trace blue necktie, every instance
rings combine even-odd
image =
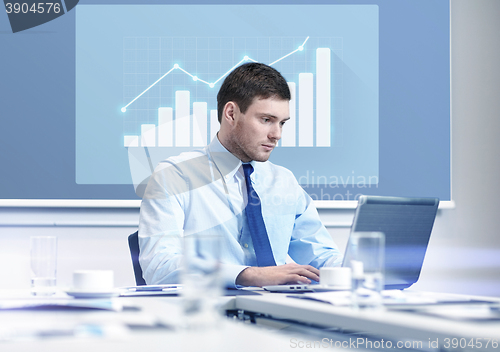
[[[245,211],[253,243],[257,261],[258,267],[267,266],[274,266],[276,265],[263,219],[260,199],[252,185],[250,177],[253,171],[252,165],[248,164],[243,164],[244,171],[247,189],[248,201]]]

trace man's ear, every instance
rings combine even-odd
[[[225,104],[225,105],[223,110],[222,119],[229,123],[232,127],[235,123],[235,121],[239,112],[239,108],[237,104],[234,102],[230,101]]]

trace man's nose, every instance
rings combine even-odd
[[[273,126],[268,135],[269,138],[277,141],[281,139],[281,132],[282,134],[281,126],[278,124],[273,124]]]

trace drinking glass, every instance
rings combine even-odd
[[[200,329],[216,326],[220,321],[219,301],[222,294],[222,287],[220,257],[222,241],[220,235],[203,235],[195,234],[185,236],[183,240],[183,264],[181,274],[182,291],[185,325],[189,329]]]
[[[39,296],[46,296],[54,294],[56,290],[57,252],[57,237],[53,236],[32,236],[30,239],[30,245],[31,251],[30,255],[32,275],[31,280],[31,294]]]
[[[350,260],[349,264],[351,268],[352,280],[352,285],[351,289],[352,295],[352,307],[356,309],[375,308],[382,308],[382,292],[384,285],[385,247],[385,237],[383,233],[379,232],[358,232],[350,235],[348,252],[350,256]]]

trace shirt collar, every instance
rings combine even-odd
[[[234,176],[241,166],[242,164],[241,160],[239,159],[226,149],[220,142],[216,135],[211,142],[208,147],[210,157],[215,164],[226,180],[230,179]]]

